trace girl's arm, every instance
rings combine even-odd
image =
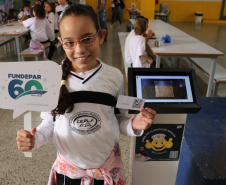
[[[20,24],[23,25],[23,23],[22,22],[26,19],[28,18],[26,14],[26,11],[24,11],[24,14],[20,21]]]
[[[132,122],[133,118],[130,118],[126,116],[126,114],[127,110],[123,109],[119,109],[120,113],[121,114],[116,114],[116,117],[119,123],[120,129],[120,133],[127,136],[140,136],[144,133],[143,132],[142,130],[136,130],[134,131],[132,127]],[[124,88],[124,79],[122,78],[121,86],[119,90],[116,98],[118,99],[118,96],[121,95],[125,95]]]
[[[140,113],[138,114],[133,118],[128,118],[125,114],[126,110],[120,109],[120,114],[116,114],[116,118],[117,118],[120,125],[120,133],[124,135],[131,136],[140,136],[143,134],[143,130],[145,130],[147,129],[153,124],[156,113],[155,111],[149,108],[142,108],[141,110],[140,108]],[[120,88],[119,93],[120,94],[124,95],[124,79]]]
[[[38,126],[36,130],[37,130],[35,136],[35,140],[34,149],[40,148],[43,145],[47,143],[52,140],[53,133],[54,129],[54,125],[53,118],[51,114],[46,112],[42,112],[41,114],[41,118],[43,119],[42,123]]]
[[[142,55],[139,57],[145,60],[147,60],[148,63],[152,64],[153,63],[153,59],[150,57],[146,55]]]

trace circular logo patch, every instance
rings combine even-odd
[[[86,134],[91,134],[95,132],[101,128],[101,121],[100,116],[95,113],[86,111],[82,112],[80,112],[75,114],[70,118],[69,122],[71,129],[75,132],[79,134],[88,135]]]

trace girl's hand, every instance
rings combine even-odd
[[[147,36],[149,39],[154,36],[155,36],[155,34],[152,30],[148,30]]]
[[[30,150],[34,148],[35,140],[35,138],[36,128],[32,128],[30,132],[23,130],[23,129],[18,131],[17,134],[17,139],[16,137],[18,148],[19,150],[23,152],[26,151]]]
[[[134,118],[132,122],[132,126],[133,130],[145,130],[147,129],[153,124],[156,113],[157,112],[149,108],[143,108],[139,111],[141,112]]]

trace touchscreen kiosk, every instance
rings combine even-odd
[[[195,71],[192,69],[160,69],[138,68],[129,68],[128,71],[129,96],[145,99],[145,106],[155,110],[159,113],[194,113],[198,112],[201,108],[200,100],[198,90],[196,79]],[[130,109],[129,113],[138,113],[135,111]]]

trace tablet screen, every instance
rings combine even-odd
[[[140,98],[146,99],[146,101],[144,102],[151,103],[157,102],[160,103],[165,103],[170,102],[168,103],[189,102],[194,102],[193,99],[190,80],[189,75],[179,75],[181,76],[175,75],[136,75],[136,85],[137,97]]]

